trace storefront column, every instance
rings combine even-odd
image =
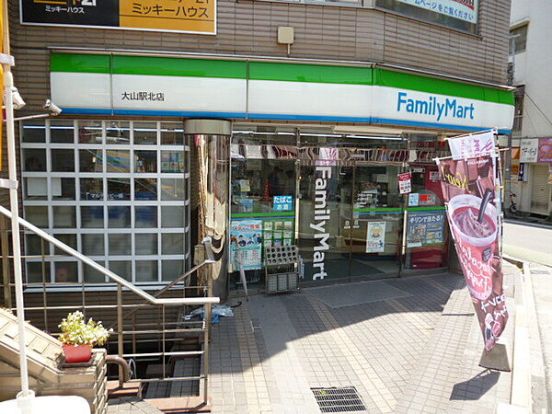
[[[212,240],[212,245],[214,252],[216,263],[208,266],[199,274],[199,284],[212,285],[212,295],[226,297],[227,261],[227,238],[229,187],[229,150],[232,125],[230,121],[223,120],[197,119],[185,120],[184,127],[185,134],[190,137],[190,142],[193,147],[196,167],[191,178],[196,181],[198,190],[198,204],[197,213],[198,233],[197,245],[208,235]]]

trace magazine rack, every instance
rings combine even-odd
[[[271,247],[265,247],[265,293],[270,294],[299,290],[298,250],[296,246],[292,245],[287,246]]]

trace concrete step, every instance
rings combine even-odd
[[[209,401],[206,405],[201,397],[174,397],[172,398],[144,399],[146,402],[164,413],[172,414],[189,413],[207,413],[211,412],[211,405]]]

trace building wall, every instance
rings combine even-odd
[[[512,28],[528,22],[526,50],[511,57],[510,61],[514,62],[514,85],[525,85],[525,92],[523,110],[522,127],[519,136],[537,139],[541,137],[552,137],[552,86],[549,75],[552,64],[552,49],[550,45],[550,38],[552,34],[552,27],[550,23],[552,16],[552,2],[545,0],[513,0],[510,23]],[[527,163],[527,181],[514,183],[511,190],[517,194],[518,208],[523,212],[538,212],[532,208],[534,165]],[[546,186],[543,191],[548,191],[549,201],[549,211],[552,211],[551,186]],[[514,146],[519,145],[519,141],[514,138]]]
[[[526,52],[515,54],[515,60],[514,85],[525,85],[524,114],[521,135],[525,137],[542,136],[552,136],[552,84],[550,80],[550,69],[552,65],[552,49],[550,45],[550,38],[552,34],[552,26],[550,22],[552,18],[552,2],[545,0],[512,0],[511,26],[524,22],[529,22],[527,34]]]
[[[18,0],[10,0],[12,40],[17,61],[15,72],[18,86],[28,103],[28,110],[36,110],[49,93],[48,74],[48,48],[58,46],[146,50],[162,52],[182,52],[266,56],[286,58],[287,46],[277,44],[277,26],[291,26],[295,28],[295,42],[291,49],[291,57],[387,63],[441,72],[446,74],[497,83],[506,83],[507,41],[510,0],[480,0],[479,35],[468,34],[374,9],[347,6],[282,3],[266,1],[248,1],[218,0],[218,32],[217,36],[135,31],[24,26],[19,24]]]

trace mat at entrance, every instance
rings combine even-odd
[[[338,308],[394,299],[403,297],[410,296],[410,293],[394,287],[383,281],[371,281],[367,282],[362,282],[305,289],[304,293],[312,296],[319,300],[331,308]]]

